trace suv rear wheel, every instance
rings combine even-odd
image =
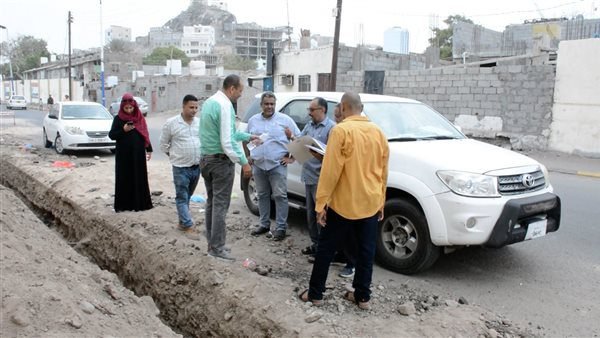
[[[391,270],[404,274],[413,274],[426,269],[435,263],[440,254],[440,247],[435,246],[431,241],[427,221],[421,209],[411,202],[403,199],[390,199],[385,203],[384,218],[378,227],[376,252],[376,256],[379,263]]]

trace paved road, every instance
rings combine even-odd
[[[551,178],[555,190],[562,200],[562,222],[559,231],[535,240],[517,244],[500,249],[468,248],[444,256],[429,270],[416,276],[404,276],[376,267],[375,274],[379,280],[391,280],[395,283],[408,283],[412,286],[457,299],[461,295],[471,302],[503,315],[511,321],[530,328],[534,332],[551,336],[600,336],[600,291],[600,223],[600,179],[553,172]],[[153,160],[166,161],[167,157],[158,150],[160,128],[169,115],[161,114],[148,119],[151,140],[156,149]],[[38,111],[16,111],[17,126],[25,120],[40,128],[44,114]],[[296,234],[305,233],[303,212],[291,212],[289,222]],[[32,138],[32,144],[39,144],[39,138]],[[563,161],[569,161],[568,155]]]

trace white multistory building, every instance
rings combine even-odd
[[[409,54],[409,30],[399,27],[392,27],[384,32],[384,42],[383,51],[390,52],[402,54]]]
[[[131,28],[113,25],[110,25],[105,31],[105,43],[109,43],[113,40],[118,40],[131,41],[132,37],[132,35]]]
[[[196,26],[184,26],[180,44],[181,49],[185,52],[188,57],[194,57],[205,54],[210,54],[215,44],[215,29],[210,26],[194,25]]]

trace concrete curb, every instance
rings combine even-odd
[[[559,169],[554,169],[548,168],[549,172],[554,172],[571,175],[582,176],[587,177],[600,178],[600,172],[588,171],[571,170]]]
[[[600,178],[600,172],[582,171],[578,171],[577,170],[576,175],[581,176],[585,176],[589,177]]]

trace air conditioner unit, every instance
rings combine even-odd
[[[279,77],[279,85],[289,86],[293,86],[294,82],[294,76],[291,74],[281,74]]]

